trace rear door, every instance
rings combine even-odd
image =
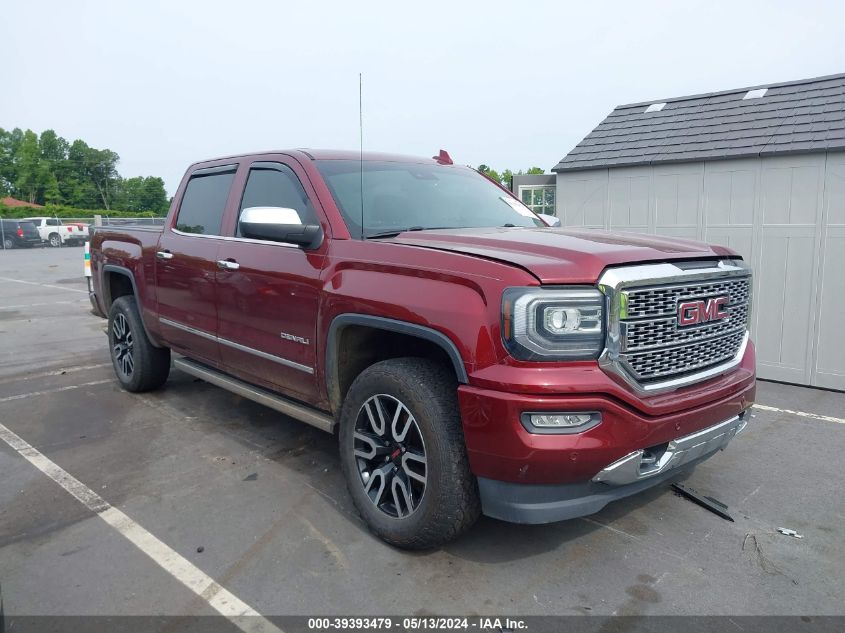
[[[34,222],[26,221],[21,221],[18,225],[21,229],[22,234],[21,236],[22,240],[32,245],[37,245],[41,243],[41,236]]]
[[[253,160],[246,168],[244,192],[237,206],[237,215],[247,207],[281,207],[296,210],[305,224],[322,223],[326,238],[319,249],[306,251],[296,245],[243,238],[234,222],[229,236],[221,245],[218,257],[232,267],[218,272],[218,295],[220,354],[225,367],[253,382],[270,387],[291,397],[312,404],[320,404],[315,378],[316,350],[316,323],[321,285],[319,278],[327,249],[329,229],[306,176],[295,160],[274,156],[272,160]]]
[[[217,312],[215,287],[217,270],[216,260],[222,239],[223,218],[228,205],[237,165],[232,164],[194,170],[185,186],[179,208],[162,234],[156,253],[155,274],[159,317],[165,339],[175,350],[188,356],[217,365],[220,359],[217,341]]]

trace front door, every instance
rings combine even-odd
[[[215,284],[218,270],[217,257],[221,242],[221,227],[237,165],[200,169],[192,173],[184,191],[179,209],[172,224],[164,229],[155,256],[155,271],[159,317],[164,337],[176,352],[217,365],[220,359],[216,338],[217,316]]]
[[[316,322],[321,285],[319,276],[324,262],[327,240],[318,249],[306,251],[296,245],[243,238],[235,224],[232,236],[222,243],[217,256],[230,266],[220,270],[217,277],[220,354],[224,365],[250,381],[268,386],[298,400],[314,405],[321,404],[315,375],[316,355]],[[316,199],[306,177],[296,161],[275,160],[254,162],[250,165],[238,213],[248,207],[277,207],[295,210],[305,224],[321,223],[326,233],[329,227],[312,201]]]

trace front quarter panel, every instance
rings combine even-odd
[[[375,241],[342,240],[333,242],[327,265],[323,272],[323,297],[318,328],[320,339],[325,344],[333,319],[341,314],[359,314],[383,317],[426,327],[444,334],[457,348],[468,375],[478,368],[499,362],[503,356],[499,327],[500,302],[503,288],[513,285],[536,285],[538,281],[524,271],[501,263],[469,256]]]

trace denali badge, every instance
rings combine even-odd
[[[281,332],[279,336],[283,339],[307,345],[310,344],[310,339],[299,336],[293,335],[285,332]]]
[[[688,301],[680,303],[678,307],[678,311],[677,322],[679,327],[683,327],[722,319],[730,315],[725,308],[728,301],[728,297],[718,297],[705,300]]]

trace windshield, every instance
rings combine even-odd
[[[363,215],[361,194],[362,162],[354,160],[320,160],[315,163],[327,183],[352,235],[357,238],[362,235],[362,214],[364,237],[394,233],[410,229],[495,227],[500,226],[532,227],[545,225],[527,207],[476,172],[462,167],[405,162],[363,161]]]

